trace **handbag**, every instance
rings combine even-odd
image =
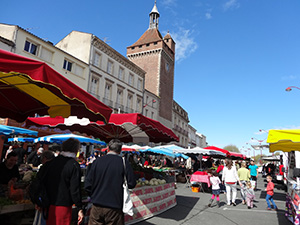
[[[124,170],[124,174],[123,191],[123,213],[127,214],[131,216],[133,216],[133,203],[130,196],[130,190],[129,192],[126,176],[126,166],[124,157],[122,157],[123,161]]]

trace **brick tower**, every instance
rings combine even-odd
[[[175,48],[175,43],[169,33],[163,38],[158,29],[160,15],[157,9],[156,0],[153,8],[149,15],[150,17],[149,27],[143,35],[132,45],[127,48],[127,57],[133,62],[144,70],[146,71],[145,82],[145,89],[155,94],[160,98],[159,105],[159,116],[169,121],[172,121],[172,107],[173,99],[174,77]]]

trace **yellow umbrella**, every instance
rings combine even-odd
[[[280,151],[287,152],[296,151],[300,151],[300,129],[292,129],[290,130],[269,130],[268,138],[267,139],[267,143],[269,143],[269,151],[271,152]]]

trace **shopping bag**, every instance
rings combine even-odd
[[[256,187],[256,181],[252,180],[250,182],[251,184],[251,186],[254,190]]]
[[[127,214],[131,216],[133,216],[133,203],[130,196],[130,190],[129,192],[126,176],[126,171],[125,160],[123,156],[123,158],[124,171],[124,175],[123,192],[123,213]]]

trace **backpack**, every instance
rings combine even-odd
[[[30,200],[40,208],[42,209],[42,214],[45,219],[47,219],[48,215],[48,209],[50,205],[50,200],[47,193],[46,188],[43,182],[42,183],[43,178],[38,176],[31,182],[31,183],[29,187],[29,194]],[[43,177],[45,177],[46,173],[45,172]]]

